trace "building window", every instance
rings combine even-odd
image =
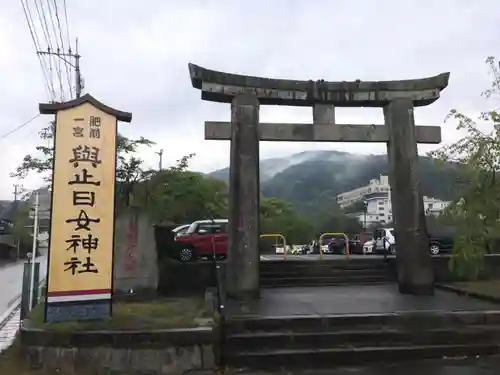
[[[428,206],[429,209],[432,209],[433,208],[433,204],[431,202]]]

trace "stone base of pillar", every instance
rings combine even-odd
[[[399,281],[399,293],[404,294],[418,295],[423,296],[427,296],[434,295],[434,285],[432,284],[418,284],[403,282]]]

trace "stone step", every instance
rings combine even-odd
[[[317,284],[299,283],[301,282],[285,284],[266,285],[262,285],[263,288],[285,288],[300,287],[323,286],[339,286],[360,285],[358,286],[366,285],[370,285],[385,284],[392,283],[392,281],[359,281],[354,281],[356,282],[350,281],[351,282],[344,281],[326,282],[322,284]]]
[[[390,347],[396,346],[462,344],[484,343],[495,344],[500,342],[500,325],[493,326],[487,325],[464,327],[456,329],[450,328],[445,328],[417,331],[388,328],[378,329],[362,329],[341,330],[326,332],[260,332],[244,333],[232,335],[227,338],[227,347],[230,352],[235,353],[240,352],[285,349],[321,349],[383,346]]]
[[[344,274],[346,275],[341,275],[325,277],[267,277],[265,278],[261,277],[260,281],[261,287],[299,286],[331,285],[367,284],[394,281],[389,275],[382,274],[376,275],[354,275]]]
[[[298,269],[296,268],[268,269],[264,269],[260,268],[260,277],[287,277],[310,276],[322,276],[351,275],[370,275],[391,274],[389,270],[385,269],[370,268],[356,269],[347,269],[325,268],[318,268],[320,267]]]
[[[308,261],[301,262],[299,261],[279,261],[275,262],[269,261],[260,262],[260,271],[287,270],[293,269],[298,271],[302,270],[305,271],[312,269],[329,269],[340,270],[363,269],[389,269],[388,264],[382,261],[373,262],[347,261],[338,262]]]
[[[226,330],[227,335],[233,335],[238,333],[253,332],[325,332],[349,328],[361,329],[386,327],[415,330],[425,330],[439,328],[456,328],[477,325],[500,325],[500,311],[457,311],[453,312],[427,311],[407,311],[407,312],[372,314],[309,315],[302,316],[298,315],[270,317],[250,317],[232,318],[227,321]]]
[[[321,368],[350,365],[357,365],[369,363],[450,357],[476,356],[491,355],[499,353],[499,346],[495,344],[452,344],[450,345],[427,345],[393,346],[387,347],[381,346],[350,348],[308,349],[286,350],[267,350],[247,352],[227,353],[226,357],[229,366],[255,369],[264,369]]]

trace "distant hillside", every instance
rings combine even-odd
[[[382,174],[388,174],[388,161],[386,155],[359,155],[335,151],[306,151],[289,157],[261,160],[261,191],[264,196],[281,198],[293,202],[297,209],[306,212],[310,212],[326,205],[335,205],[336,194],[367,184],[370,179],[378,178]],[[438,166],[433,159],[421,156],[419,162],[419,166],[421,174],[421,183],[423,194],[446,200],[452,199],[454,197],[457,174],[453,165],[447,164]],[[211,176],[227,181],[229,169],[225,168],[211,173]]]

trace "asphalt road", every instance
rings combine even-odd
[[[0,265],[0,285],[1,289],[0,298],[0,316],[8,307],[10,302],[16,298],[21,293],[22,287],[22,281],[23,265],[24,261],[13,263],[9,263]],[[40,278],[42,279],[46,276],[47,261],[46,256],[42,256],[37,258],[40,263]]]
[[[319,260],[320,256],[316,254],[297,255],[287,254],[286,257],[287,260],[308,260],[312,261]],[[269,254],[261,254],[261,261],[272,260],[284,260],[284,254],[275,254],[271,253]],[[383,259],[383,255],[371,255],[353,254],[350,255],[351,259]],[[346,259],[346,255],[328,254],[324,254],[322,259]],[[389,255],[388,258],[395,257],[394,255]]]

